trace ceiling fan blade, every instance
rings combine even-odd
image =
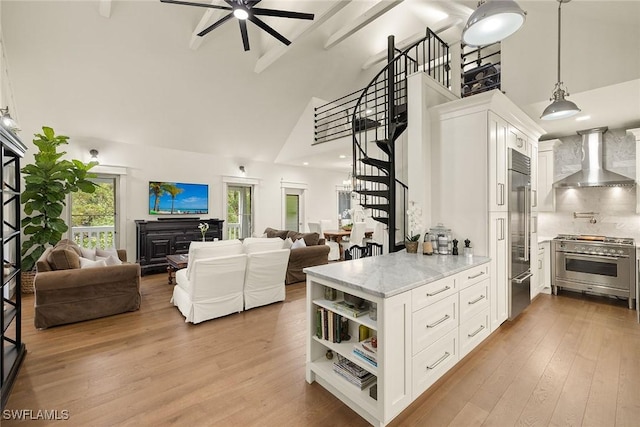
[[[230,13],[217,21],[203,30],[199,33],[197,35],[202,37],[203,36],[207,34],[225,22],[233,17],[233,13]]]
[[[247,29],[246,20],[238,20],[242,37],[245,52],[250,50],[250,48]]]
[[[275,38],[277,39],[287,46],[291,44],[291,42],[271,27],[255,16],[250,14],[248,19],[262,29],[267,32]]]
[[[159,0],[163,3],[167,3],[183,5],[194,6],[208,8],[226,10],[232,10],[232,8],[227,6],[221,6],[209,4],[197,3],[183,1],[177,0]]]
[[[270,9],[256,8],[251,8],[251,12],[256,15],[278,17],[299,19],[314,20],[314,14],[289,11]]]

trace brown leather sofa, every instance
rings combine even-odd
[[[325,245],[325,239],[320,237],[318,233],[301,233],[293,231],[268,228],[264,230],[267,238],[279,237],[284,240],[289,237],[294,241],[301,238],[305,241],[306,247],[291,249],[286,275],[285,283],[289,284],[304,281],[306,280],[306,275],[302,270],[307,267],[322,265],[328,263],[329,246]]]
[[[139,309],[141,301],[140,288],[140,265],[126,263],[126,251],[122,249],[117,250],[118,257],[124,264],[87,268],[80,268],[81,248],[72,241],[62,240],[54,247],[48,248],[38,260],[36,266],[36,275],[34,280],[35,300],[35,327],[41,329],[53,326],[93,319]]]

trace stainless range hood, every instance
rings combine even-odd
[[[631,186],[635,185],[634,179],[619,174],[605,169],[603,162],[603,135],[609,129],[606,127],[597,128],[579,131],[577,133],[582,136],[582,169],[554,183],[554,188],[581,187],[616,186]]]

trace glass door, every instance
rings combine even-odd
[[[116,177],[110,176],[99,176],[90,180],[97,184],[96,191],[92,193],[75,192],[71,194],[70,203],[71,219],[70,238],[83,247],[92,248],[96,247],[104,249],[118,247],[116,220],[117,215],[116,208]]]
[[[286,194],[285,207],[285,229],[293,231],[299,231],[300,217],[300,196],[297,194]]]
[[[228,239],[243,239],[251,236],[253,232],[253,211],[252,207],[253,203],[253,195],[252,186],[232,185],[227,186],[227,216],[226,223]]]

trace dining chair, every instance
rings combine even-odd
[[[323,237],[322,230],[320,222],[310,221],[308,224],[309,232],[313,233],[314,232],[318,233],[322,239]]]
[[[345,250],[344,255],[345,261],[347,260],[358,259],[369,256],[368,255],[368,248],[363,246],[358,245],[354,245],[349,248]]]
[[[375,242],[370,241],[366,243],[367,255],[368,256],[375,256],[382,255],[383,253],[383,245]]]
[[[328,261],[335,261],[340,259],[340,246],[336,241],[325,240],[325,244],[330,247],[330,251],[328,257]],[[325,220],[319,220],[320,237],[324,239],[324,230],[331,230],[331,220]]]
[[[357,245],[362,246],[366,231],[366,222],[354,222],[352,227],[348,242],[345,242],[345,250],[352,246]]]

